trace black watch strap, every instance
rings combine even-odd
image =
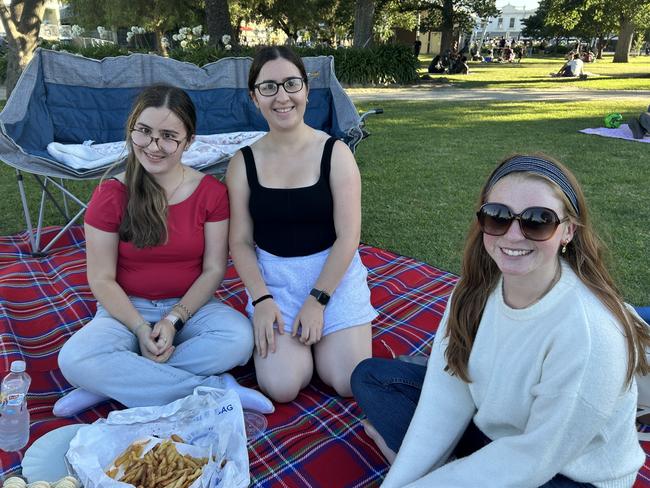
[[[324,306],[326,306],[330,300],[330,295],[323,291],[315,288],[312,288],[311,292],[310,290],[310,295],[314,297],[318,302]]]
[[[166,318],[171,322],[176,332],[178,332],[184,327],[185,323],[182,318],[179,317],[175,315],[168,315]]]
[[[178,320],[175,321],[173,325],[176,332],[178,332],[184,327],[185,323],[179,316]]]

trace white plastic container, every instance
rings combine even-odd
[[[0,449],[6,451],[17,451],[23,448],[29,440],[30,426],[30,418],[27,406],[27,394],[32,379],[26,372],[26,365],[24,361],[14,361],[11,365],[10,372],[2,381],[0,389]]]

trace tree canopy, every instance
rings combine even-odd
[[[618,32],[617,46],[613,62],[627,62],[630,49],[635,31],[642,31],[650,27],[650,3],[646,0],[543,0],[545,7],[545,24],[557,26],[569,32],[601,38],[611,32]]]
[[[185,25],[204,24],[204,11],[203,6],[199,0],[104,0],[100,2],[93,0],[64,0],[71,8],[76,23],[88,29],[93,29],[100,25],[115,27],[121,27],[137,25],[157,34],[158,49],[163,50],[160,41],[164,32]]]
[[[434,30],[440,30],[442,34],[441,49],[443,51],[451,47],[458,33],[467,31],[474,27],[474,17],[485,18],[496,15],[498,11],[495,0],[357,0],[357,17],[355,21],[355,44],[357,44],[357,33],[359,21],[359,15],[374,16],[374,34],[381,39],[385,39],[394,27],[401,27],[409,30],[417,28],[421,31]],[[368,19],[363,19],[363,25],[368,25]],[[372,4],[373,8],[369,8],[368,4]]]
[[[353,12],[353,6],[349,1],[341,0],[237,0],[241,8],[245,8],[250,18],[245,20],[265,21],[273,27],[283,31],[293,41],[297,40],[300,34],[307,31],[315,38],[332,39],[347,34],[351,28]]]

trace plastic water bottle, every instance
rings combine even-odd
[[[27,408],[27,393],[32,379],[26,372],[26,365],[24,361],[15,361],[11,363],[10,372],[2,381],[0,391],[0,449],[6,451],[18,451],[26,445],[29,439],[30,423],[29,412]]]

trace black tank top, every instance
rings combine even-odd
[[[306,187],[282,189],[264,187],[259,184],[253,153],[249,145],[242,148],[250,191],[249,210],[253,223],[253,237],[257,246],[266,251],[277,256],[290,257],[310,255],[327,249],[332,246],[336,238],[333,215],[334,210],[329,178],[330,174],[332,149],[336,139],[331,138],[326,141],[321,159],[319,180],[313,185]]]

